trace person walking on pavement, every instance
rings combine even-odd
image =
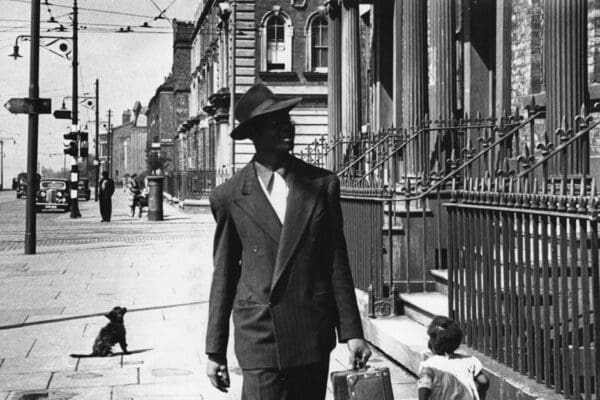
[[[140,185],[137,179],[137,174],[133,173],[130,177],[127,185],[128,191],[129,204],[130,212],[130,217],[133,217],[135,214],[135,210],[137,202],[137,198],[141,193]],[[140,212],[141,215],[141,209]]]
[[[99,203],[102,220],[101,222],[110,222],[111,218],[112,210],[112,202],[111,198],[114,193],[115,189],[114,181],[110,178],[107,171],[102,171],[102,177],[99,183],[100,190],[99,191]]]
[[[230,134],[234,140],[250,138],[257,150],[253,160],[226,182],[214,189],[210,197],[211,209],[217,223],[214,239],[214,266],[209,301],[209,314],[206,339],[207,374],[212,384],[221,391],[227,391],[230,384],[226,357],[229,332],[229,317],[233,313],[235,353],[243,374],[242,400],[324,400],[326,392],[330,352],[335,346],[335,331],[339,341],[347,343],[352,368],[364,366],[372,353],[364,338],[346,249],[339,196],[339,180],[333,172],[312,166],[292,156],[295,131],[288,112],[302,99],[278,100],[267,87],[259,83],[250,88],[238,102],[234,115],[241,123]]]

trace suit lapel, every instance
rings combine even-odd
[[[289,262],[297,247],[311,217],[319,192],[319,187],[312,181],[303,175],[301,169],[301,165],[293,159],[288,172],[288,180],[290,187],[287,201],[286,212],[279,245],[271,288],[271,292],[283,274]]]
[[[253,161],[240,172],[242,180],[242,186],[240,195],[234,201],[248,216],[257,225],[277,243],[279,243],[282,229],[281,223],[259,184]]]

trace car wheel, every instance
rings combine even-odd
[[[22,195],[17,193],[16,196],[19,200],[22,196]]]

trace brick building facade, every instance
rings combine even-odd
[[[124,175],[143,172],[146,168],[147,127],[146,112],[148,110],[141,106],[140,102],[136,102],[131,110],[127,110],[123,112],[121,124],[112,128],[111,137],[113,147],[112,158],[113,156],[112,166],[113,176],[116,181],[120,180]]]
[[[147,113],[148,133],[146,149],[149,153],[154,152],[167,161],[163,168],[165,172],[176,170],[178,166],[178,154],[175,145],[175,138],[177,134],[178,126],[188,119],[189,109],[189,86],[190,79],[189,72],[191,45],[191,34],[194,26],[189,22],[174,20],[173,25],[174,34],[173,53],[173,64],[171,73],[156,90],[155,95],[149,100]]]

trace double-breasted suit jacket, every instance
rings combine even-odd
[[[217,224],[214,241],[214,267],[209,304],[209,314],[206,343],[206,353],[226,354],[229,332],[229,317],[233,313],[235,352],[241,369],[264,368],[288,368],[326,360],[335,344],[335,330],[341,342],[363,336],[347,254],[339,200],[339,181],[332,172],[314,167],[291,156],[286,177],[289,188],[285,218],[282,225],[262,189],[252,162],[226,182],[215,189],[210,198],[211,208]]]

